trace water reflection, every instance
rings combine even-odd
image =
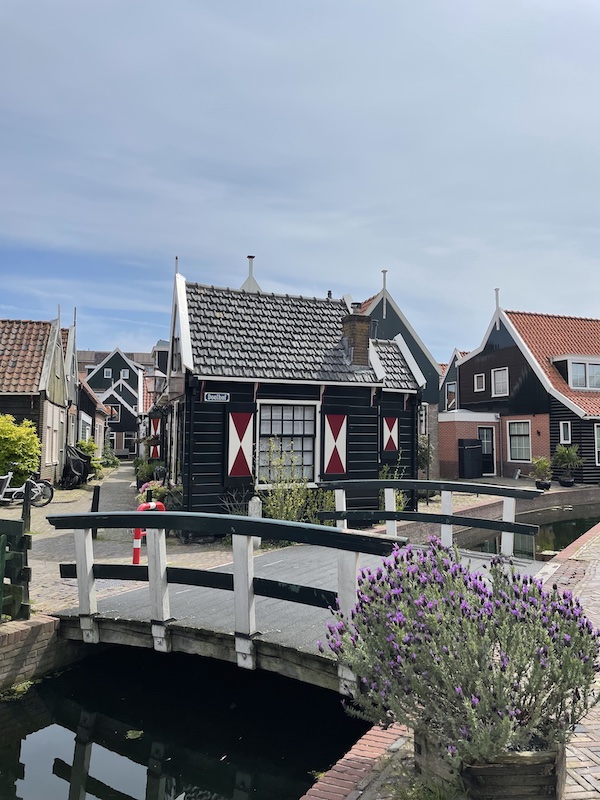
[[[325,770],[340,757],[365,730],[365,724],[347,717],[336,695],[262,672],[249,673],[227,664],[124,648],[117,648],[33,687],[21,701],[0,704],[0,797],[4,800],[82,800],[93,797],[105,800],[298,800],[313,783],[314,773]]]

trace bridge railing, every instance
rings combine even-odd
[[[501,553],[506,556],[512,556],[514,552],[514,533],[535,536],[540,526],[515,522],[516,499],[531,499],[543,494],[542,490],[466,482],[407,479],[374,479],[320,482],[319,488],[334,491],[336,511],[319,511],[317,517],[322,520],[335,520],[338,527],[345,528],[349,521],[386,522],[386,534],[392,536],[397,534],[397,521],[439,523],[441,541],[444,546],[453,546],[453,525],[483,529],[501,533]],[[493,520],[453,514],[453,493],[494,496],[503,498],[502,520]],[[441,514],[396,510],[396,491],[432,491],[441,493]],[[384,510],[347,510],[346,491],[353,489],[384,491]]]
[[[214,515],[202,513],[145,511],[141,512],[94,512],[72,515],[48,515],[48,521],[58,529],[73,529],[75,536],[75,564],[60,564],[60,573],[63,578],[77,577],[80,626],[85,643],[99,643],[96,579],[117,579],[149,582],[151,627],[155,650],[170,650],[168,623],[171,619],[168,589],[169,583],[215,588],[234,591],[235,644],[238,666],[254,669],[255,662],[252,638],[257,632],[255,596],[270,597],[322,608],[339,606],[347,615],[356,602],[360,554],[389,555],[396,545],[406,544],[407,538],[350,531],[318,525],[229,515]],[[338,550],[338,570],[337,591],[259,578],[254,576],[253,541],[255,537],[309,544],[332,548]],[[232,536],[233,574],[204,570],[167,566],[165,529],[193,531],[203,535]],[[93,529],[132,529],[146,527],[147,565],[94,563]]]

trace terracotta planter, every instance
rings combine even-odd
[[[552,750],[502,753],[494,762],[484,764],[460,765],[459,775],[467,791],[467,796],[475,800],[530,800],[534,797],[552,800],[561,800],[563,797],[566,773],[565,747],[561,745]],[[416,771],[441,784],[449,784],[458,777],[449,767],[447,762],[435,748],[430,747],[423,732],[415,731],[414,744]]]

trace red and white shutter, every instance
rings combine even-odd
[[[150,433],[151,437],[155,438],[159,437],[160,433],[161,425],[161,418],[149,418],[150,426]],[[149,450],[149,459],[160,459],[160,444],[151,444]]]
[[[326,414],[324,422],[324,475],[342,475],[346,474],[347,466],[347,415],[343,414]]]
[[[227,471],[228,478],[248,479],[252,477],[253,426],[254,412],[250,411],[235,411],[229,413],[228,450]]]
[[[398,417],[383,417],[383,427],[382,448],[384,453],[395,453],[399,450],[398,441]]]

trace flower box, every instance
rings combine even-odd
[[[426,734],[421,730],[417,730],[414,737],[415,771],[426,776],[442,786],[455,784],[458,773],[470,799],[476,800],[530,800],[534,798],[547,798],[551,800],[562,800],[566,776],[566,758],[564,745],[558,745],[554,749],[501,753],[491,763],[473,764],[460,763],[455,772],[448,760],[436,748],[429,745]]]

